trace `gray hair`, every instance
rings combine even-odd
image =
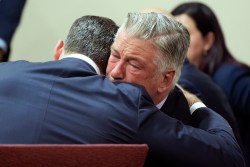
[[[153,63],[157,65],[157,73],[160,74],[164,73],[168,70],[173,69],[177,72],[174,77],[173,84],[177,82],[179,78],[181,73],[181,69],[186,56],[190,41],[190,36],[188,31],[183,25],[172,18],[168,16],[162,14],[151,12],[153,13],[128,13],[127,17],[119,29],[117,34],[121,32],[121,31],[125,31],[127,35],[135,37],[139,39],[151,41],[153,45],[157,48],[158,52],[157,53],[156,58]]]

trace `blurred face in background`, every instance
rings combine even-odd
[[[188,30],[190,34],[190,45],[189,47],[187,56],[189,61],[193,64],[198,67],[199,65],[202,61],[203,56],[205,56],[208,49],[207,46],[207,41],[206,37],[203,37],[202,34],[196,26],[196,24],[193,19],[189,16],[185,14],[180,14],[182,15],[176,15],[175,18],[185,26]]]

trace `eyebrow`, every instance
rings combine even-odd
[[[136,61],[143,67],[145,67],[145,63],[144,63],[143,59],[139,58],[141,57],[136,57],[132,55],[127,55],[126,54],[125,59],[130,60]],[[118,48],[117,50],[113,44],[111,47],[111,51],[116,53],[116,54],[120,55],[119,51],[118,53]]]

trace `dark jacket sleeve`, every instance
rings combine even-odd
[[[158,110],[154,107],[149,105],[147,101],[144,97],[141,97],[139,108],[139,120],[138,137],[140,142],[148,144],[149,148],[149,153],[144,166],[179,166],[181,167],[186,166],[219,167],[223,166],[232,167],[245,167],[245,161],[242,152],[228,123],[224,118],[210,109],[205,107],[197,109],[191,117],[192,121],[193,127],[186,125],[175,119],[170,117]]]
[[[226,63],[220,66],[220,67],[213,76],[213,81],[217,84],[223,89],[227,96],[234,110],[235,114],[238,114],[235,112],[239,112],[241,114],[243,114],[249,118],[250,116],[250,72],[242,67],[237,65],[227,64]]]

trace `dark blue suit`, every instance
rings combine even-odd
[[[24,6],[26,2],[26,0],[0,0],[0,38],[2,38],[6,43],[8,47],[8,52],[10,48],[9,47],[14,33],[20,21],[20,20]],[[9,56],[7,52],[7,54],[4,57],[3,61],[7,61]]]
[[[239,128],[232,109],[222,89],[216,85],[210,77],[204,73],[198,70],[196,67],[189,63],[188,59],[186,59],[183,65],[180,78],[178,82],[182,87],[191,92],[197,95],[204,103],[207,106],[215,111],[221,115],[229,122],[232,127],[239,142],[241,142],[239,131]]]
[[[157,109],[144,89],[138,86],[125,83],[113,83],[103,76],[97,75],[93,68],[89,64],[82,60],[74,58],[66,58],[61,60],[42,63],[31,63],[24,61],[0,63],[0,143],[146,143],[149,147],[149,152],[145,166],[158,166],[158,163],[164,166],[225,166],[229,167],[238,166],[244,166],[244,162],[241,151],[238,145],[231,129],[223,118],[208,108],[203,108],[197,109],[191,117],[191,121],[194,126],[202,129],[196,129],[189,126],[185,126],[180,122],[168,116]]]
[[[250,165],[250,71],[247,70],[240,66],[234,64],[224,63],[217,69],[212,77],[214,81],[225,93],[228,98],[231,105],[236,116],[239,126],[241,137],[243,141],[243,145],[246,151],[246,158],[248,161],[249,167]]]
[[[187,125],[191,125],[191,118],[190,109],[187,101],[182,91],[176,86],[175,87],[172,91],[171,91],[162,107],[161,108],[160,110],[164,112],[164,113],[173,118],[175,118],[179,120],[183,123]]]
[[[221,88],[213,82],[213,80],[207,75],[199,70],[193,65],[189,63],[188,59],[186,59],[183,65],[182,72],[180,78],[178,82],[182,87],[191,92],[197,95],[207,106],[215,111],[224,117],[229,123],[233,129],[235,136],[242,149],[245,149],[243,143],[242,137],[240,133],[239,126],[233,111],[225,94]]]

